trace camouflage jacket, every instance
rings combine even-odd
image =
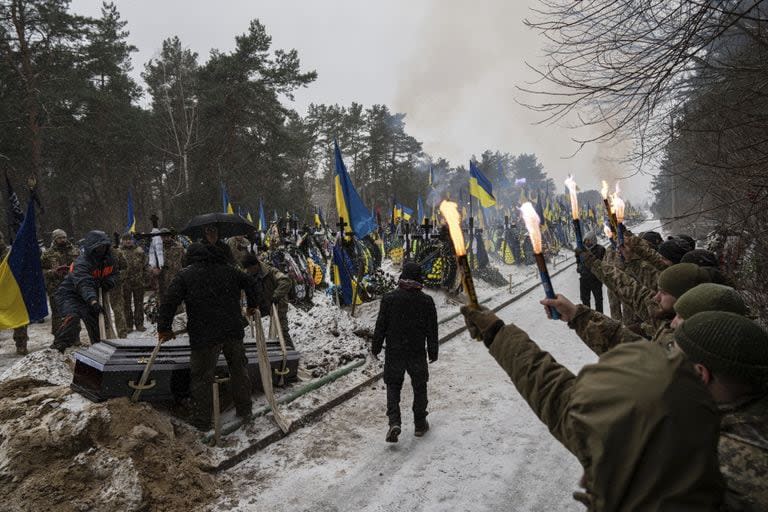
[[[54,243],[42,254],[41,260],[46,286],[49,293],[53,293],[61,283],[68,272],[70,266],[81,252],[72,244],[69,241],[64,247],[57,247]],[[63,266],[67,266],[67,271],[60,274],[56,272],[56,269]]]
[[[145,251],[140,247],[126,248],[124,247],[119,250],[123,255],[126,261],[126,267],[125,272],[120,274],[124,282],[132,287],[144,286],[148,261]]]
[[[627,239],[627,246],[631,251],[631,259],[626,264],[626,271],[639,282],[650,290],[657,291],[658,279],[660,272],[669,267],[657,251],[655,251],[647,241],[638,237],[632,236]]]
[[[589,265],[593,274],[618,296],[622,303],[626,305],[639,316],[642,321],[649,325],[648,337],[654,336],[656,330],[661,326],[662,322],[657,316],[659,305],[653,299],[655,292],[644,286],[625,272],[615,267],[605,265],[600,261],[587,255],[584,260],[585,265]]]
[[[239,241],[234,237],[232,237],[227,240],[226,244],[230,249],[233,255],[238,266],[240,266],[243,258],[249,253],[249,244],[248,240]]]
[[[172,240],[163,244],[163,267],[166,277],[169,281],[181,270],[185,252],[183,247],[179,242]]]
[[[595,354],[600,355],[618,345],[624,343],[642,341],[647,341],[647,339],[631,330],[619,321],[591,309],[583,305],[579,305],[575,316],[568,324]],[[674,346],[674,331],[668,322],[664,322],[659,327],[650,341],[658,344],[670,351]]]
[[[726,481],[726,503],[728,511],[751,512],[768,510],[768,395],[748,398],[737,403],[718,405],[722,414],[720,439],[718,450],[721,471]]]
[[[291,291],[293,286],[293,282],[289,276],[276,268],[260,260],[258,272],[252,276],[261,282],[261,300],[260,301],[262,309],[269,310],[271,303],[276,303],[281,308],[287,307],[288,303],[288,296]]]

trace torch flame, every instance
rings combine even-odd
[[[568,189],[570,193],[570,199],[572,211],[572,216],[574,220],[579,220],[579,212],[577,194],[577,189],[576,184],[571,175],[565,180],[565,184]]]
[[[604,232],[605,236],[609,239],[611,239],[613,235],[612,231],[609,225],[608,224],[604,224]]]
[[[440,203],[439,209],[442,215],[446,220],[454,247],[456,256],[462,256],[466,254],[466,251],[463,234],[461,227],[461,218],[458,209],[457,203],[445,200]]]
[[[540,230],[540,219],[531,202],[525,202],[520,208],[521,213],[529,235],[533,248],[534,253],[541,254],[542,252],[542,242]]]
[[[606,180],[602,180],[602,184],[601,193],[602,197],[604,200],[608,199],[608,194],[609,188]]]
[[[616,210],[615,211],[616,217],[618,223],[623,223],[624,219],[624,215],[625,205],[624,201],[623,201],[616,192],[612,196],[612,211]]]

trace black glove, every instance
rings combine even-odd
[[[433,363],[437,361],[438,360],[438,356],[436,355],[432,356],[429,356],[429,363]]]
[[[103,308],[97,301],[93,301],[90,305],[90,308],[93,313],[97,316],[105,311],[104,310]]]
[[[281,298],[277,297],[272,297],[271,301],[272,303],[273,304],[278,305],[281,300]]]

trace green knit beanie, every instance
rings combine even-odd
[[[746,315],[747,309],[744,302],[734,288],[720,284],[710,283],[702,283],[689,290],[680,296],[674,305],[675,312],[684,319],[688,319],[697,313],[705,311],[723,311],[735,313],[741,315]]]
[[[712,281],[710,274],[707,270],[692,263],[679,263],[669,267],[660,273],[658,280],[658,288],[668,293],[677,298],[679,298],[686,292],[699,284]]]
[[[768,378],[768,334],[756,323],[737,313],[718,311],[706,311],[695,314],[678,327],[675,332],[676,342],[689,359],[696,363],[700,363],[715,373],[720,372],[727,375],[744,378],[756,383],[765,383]]]

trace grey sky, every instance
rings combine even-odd
[[[115,2],[131,33],[129,41],[139,49],[133,56],[134,74],[138,78],[145,62],[157,55],[163,39],[177,34],[184,45],[197,52],[204,63],[211,48],[227,51],[233,48],[235,35],[245,32],[250,19],[259,18],[272,36],[274,48],[297,48],[304,70],[315,69],[319,75],[316,82],[297,93],[294,107],[302,114],[309,103],[383,103],[400,112],[405,112],[408,132],[424,142],[424,149],[432,155],[447,157],[453,164],[464,163],[487,148],[516,153],[537,153],[549,174],[559,183],[572,171],[581,188],[599,188],[599,178],[618,178],[632,171],[613,162],[622,154],[617,148],[589,146],[574,157],[565,159],[577,149],[571,138],[586,134],[562,127],[535,125],[539,117],[514,101],[522,96],[514,87],[534,78],[524,63],[538,61],[542,40],[521,24],[534,0],[473,0],[391,0],[384,2],[356,0],[233,0],[216,2],[197,0],[119,0]],[[646,198],[649,180],[645,175],[621,184],[630,199],[636,201]],[[74,11],[98,17],[101,1],[73,0]]]

